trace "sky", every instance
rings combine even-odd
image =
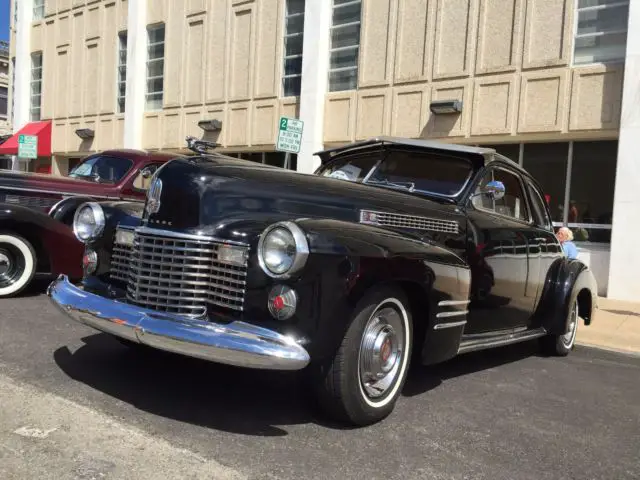
[[[9,41],[10,14],[10,0],[0,0],[0,40]]]

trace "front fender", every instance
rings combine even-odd
[[[536,313],[541,325],[551,334],[557,335],[566,333],[568,326],[569,311],[573,302],[578,299],[580,316],[584,319],[585,324],[589,325],[593,320],[597,306],[597,284],[592,272],[587,265],[578,260],[570,260],[563,258],[557,260],[550,269],[546,279],[542,295]]]
[[[75,212],[80,205],[86,202],[96,202],[94,198],[87,196],[72,196],[63,199],[51,207],[48,213],[49,216],[67,225],[71,226],[73,222]]]
[[[43,212],[16,205],[2,204],[0,208],[0,230],[20,235],[28,240],[34,247],[38,256],[38,263],[39,273],[65,274],[72,278],[82,278],[82,255],[85,247],[76,237],[68,226],[52,218]],[[46,267],[48,271],[41,270]]]
[[[337,348],[348,325],[347,316],[363,295],[370,289],[381,284],[392,283],[402,287],[409,299],[414,321],[414,332],[424,363],[432,363],[455,356],[465,324],[451,328],[435,329],[436,324],[451,321],[464,322],[470,286],[470,273],[468,265],[458,254],[442,245],[378,227],[335,220],[305,219],[296,222],[307,234],[311,254],[323,257],[332,256],[344,259],[351,267],[341,283],[340,290],[345,302],[336,302],[337,293],[334,287],[330,297],[324,293],[323,304],[332,306],[331,314],[325,317],[324,325],[332,322],[334,335],[328,341],[332,348]],[[441,311],[447,311],[449,315],[437,316]]]

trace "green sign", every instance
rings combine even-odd
[[[279,124],[279,132],[276,146],[276,150],[295,154],[299,153],[302,138],[304,122],[296,119],[281,116]]]
[[[18,145],[19,143],[18,156],[19,158],[32,159],[36,159],[38,156],[37,152],[38,148],[38,137],[30,135],[19,135]]]

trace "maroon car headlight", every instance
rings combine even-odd
[[[79,240],[84,243],[88,243],[99,238],[104,230],[105,224],[105,216],[102,208],[99,204],[92,202],[81,204],[74,214],[73,229],[74,233]]]

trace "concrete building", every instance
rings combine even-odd
[[[640,255],[632,253],[635,227],[640,221],[635,194],[640,188],[640,172],[633,152],[640,150],[640,114],[636,105],[640,94],[640,0],[295,0],[21,0],[13,3],[11,55],[15,60],[15,130],[37,119],[52,122],[52,173],[64,175],[83,154],[107,148],[124,147],[181,151],[186,134],[216,140],[221,150],[271,164],[284,165],[284,155],[274,149],[281,114],[305,121],[302,148],[289,167],[311,173],[318,164],[312,153],[326,147],[381,134],[438,139],[453,142],[492,146],[525,166],[543,183],[556,225],[568,224],[574,230],[583,258],[595,270],[603,293],[615,298],[635,300],[640,292]]]
[[[9,94],[10,78],[9,74],[10,70],[9,63],[9,42],[0,42],[0,137],[4,137],[12,132],[11,125],[9,119]]]

